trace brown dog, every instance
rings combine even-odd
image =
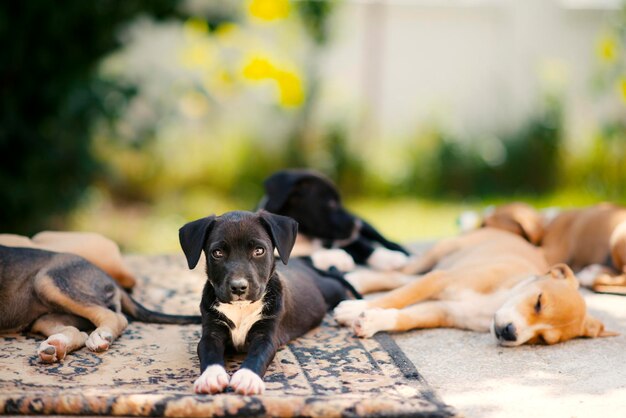
[[[601,322],[587,314],[585,302],[578,290],[578,283],[569,267],[561,263],[550,269],[541,251],[516,235],[492,228],[484,228],[439,243],[407,267],[403,272],[380,272],[364,271],[349,273],[346,277],[356,288],[364,292],[406,284],[376,299],[343,301],[334,311],[340,324],[351,325],[358,336],[369,337],[379,331],[404,331],[417,328],[451,327],[486,332],[489,328],[502,345],[509,346],[540,342],[552,344],[578,337],[597,337],[617,334],[605,331]]]
[[[483,226],[507,230],[519,234],[534,244],[540,245],[549,263],[567,263],[573,268],[582,284],[598,291],[626,293],[626,208],[610,203],[604,203],[581,209],[565,210],[553,216],[546,215],[523,203],[513,203],[496,208],[484,218]]]
[[[126,266],[122,258],[118,245],[111,240],[99,234],[90,232],[77,232],[45,231],[37,234],[31,238],[12,234],[0,234],[0,246],[32,248],[62,253],[71,253],[82,257],[103,270],[119,283],[123,288],[128,289],[134,287],[136,281],[133,275]]]

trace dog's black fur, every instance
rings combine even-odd
[[[291,217],[299,223],[299,232],[309,238],[320,239],[326,248],[340,248],[346,251],[358,264],[364,264],[374,251],[376,243],[390,250],[397,251],[409,255],[408,251],[398,244],[385,239],[373,226],[349,212],[342,206],[340,195],[335,185],[327,178],[321,174],[311,170],[297,169],[281,170],[268,178],[264,182],[266,194],[258,207],[273,213]]]
[[[238,211],[216,216],[210,216],[186,224],[179,231],[180,243],[188,262],[189,268],[195,268],[203,250],[205,254],[207,280],[200,305],[202,316],[202,336],[197,348],[202,374],[209,366],[224,365],[225,350],[249,351],[241,367],[249,370],[262,377],[279,347],[300,336],[320,324],[327,310],[331,309],[346,297],[346,291],[340,282],[330,277],[326,277],[299,260],[294,260],[286,267],[296,237],[298,224],[290,218],[261,211],[256,213]],[[236,324],[223,312],[224,308],[233,309],[252,305],[259,301],[263,304],[260,319],[256,320],[245,335],[245,344],[235,343]],[[273,249],[276,249],[284,266],[276,266]],[[245,388],[232,387],[239,393],[248,393]],[[209,392],[219,392],[225,388],[212,388]],[[201,389],[196,386],[196,392],[208,392]]]

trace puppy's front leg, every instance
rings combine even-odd
[[[225,342],[228,335],[227,330],[217,329],[208,329],[204,328],[202,337],[198,345],[197,351],[200,361],[201,376],[194,382],[194,391],[197,393],[207,393],[212,394],[221,392],[229,385],[229,376],[224,367],[224,362]]]
[[[257,323],[249,332],[247,337],[249,349],[248,354],[239,370],[231,378],[230,385],[236,393],[247,395],[263,394],[265,387],[262,378],[275,355],[279,346],[275,336],[275,327],[270,325],[269,330],[267,324],[261,324]]]

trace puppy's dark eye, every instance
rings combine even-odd
[[[534,309],[536,313],[540,313],[540,312],[542,308],[542,302],[541,300],[542,294],[539,294],[538,298],[537,299],[536,303],[534,307]]]
[[[265,253],[265,249],[261,247],[257,247],[253,250],[253,254],[255,257],[259,257],[261,256]]]
[[[211,252],[212,257],[216,259],[219,259],[223,257],[224,256],[224,252],[222,250],[216,249]]]

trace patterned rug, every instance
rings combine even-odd
[[[134,322],[106,353],[94,353],[84,348],[67,356],[62,363],[49,365],[39,363],[35,351],[42,337],[28,334],[13,334],[0,337],[0,414],[48,414],[146,416],[312,416],[326,417],[375,416],[447,417],[455,415],[455,411],[440,400],[390,337],[384,333],[375,339],[363,340],[359,339],[327,317],[323,325],[279,351],[265,377],[266,391],[263,396],[241,396],[231,393],[216,395],[194,395],[192,385],[199,372],[196,345],[200,337],[200,326],[153,325]],[[171,256],[138,257],[130,256],[127,262],[140,279],[133,295],[148,307],[172,313],[196,314],[204,281],[201,269],[187,271],[183,257]],[[237,369],[242,357],[232,357],[228,363],[229,372]]]

